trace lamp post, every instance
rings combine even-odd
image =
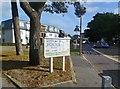
[[[80,55],[82,55],[82,17],[86,12],[86,8],[82,5],[80,5],[80,2],[75,2],[74,4],[75,10],[75,14],[79,19],[80,17],[80,31],[79,29],[80,33]],[[84,4],[86,1],[84,0]]]
[[[80,18],[80,55],[82,55],[82,15]]]

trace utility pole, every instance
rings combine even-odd
[[[82,55],[82,16],[80,16],[80,55]]]

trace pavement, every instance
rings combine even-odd
[[[76,84],[72,82],[61,84],[54,86],[57,87],[94,87],[97,88],[95,87],[99,88],[97,87],[101,88],[102,86],[102,79],[98,74],[96,70],[94,70],[94,67],[86,60],[82,57],[81,57],[78,55],[71,55],[72,61],[73,63],[73,67],[75,74],[77,82]]]
[[[72,63],[73,63],[73,67],[75,75],[75,77],[77,81],[77,83],[71,82],[64,83],[56,85],[54,86],[57,87],[89,87],[87,88],[91,87],[96,87],[94,88],[99,87],[101,88],[102,86],[102,77],[99,76],[98,73],[93,66],[89,61],[85,60],[85,58],[81,57],[78,55],[71,55]],[[0,75],[0,89],[2,84],[2,87],[9,87],[16,88],[16,86],[9,80],[5,77],[1,77]]]
[[[101,87],[102,85],[102,78],[98,75],[97,71],[95,71],[93,67],[88,61],[83,58],[82,58],[78,55],[71,55],[71,58],[73,63],[73,67],[75,74],[75,78],[76,76],[77,83],[71,82],[64,83],[53,86],[56,87],[96,87],[94,88],[98,87]],[[0,76],[0,85],[2,82],[2,86],[3,88],[5,87],[9,87],[16,88],[16,86],[9,80],[5,77],[1,78]]]
[[[17,88],[8,78],[4,77],[0,77],[0,89],[8,88],[17,89]]]

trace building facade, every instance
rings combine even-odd
[[[43,25],[43,23],[40,27],[40,39],[42,44],[44,41],[44,37],[54,38],[65,37],[67,36],[63,30],[61,30],[58,28],[54,26],[48,25]],[[4,43],[15,43],[14,30],[13,26],[13,22],[12,19],[7,20],[3,21],[2,20],[1,26],[2,24],[1,37],[1,42]],[[28,44],[29,42],[30,24],[28,21],[24,20],[19,20],[20,31],[21,39],[22,44]]]
[[[40,37],[41,43],[45,42],[44,41],[45,36],[46,37],[53,38],[59,38],[59,28],[57,28],[54,26],[45,25],[41,25],[42,32],[41,30]]]
[[[2,31],[1,36],[1,42],[4,43],[15,43],[14,30],[13,26],[13,22],[12,19],[8,19],[10,20],[2,21],[1,26],[2,26],[2,30],[1,33]],[[24,20],[19,20],[20,30],[21,40],[22,44],[27,44],[29,41],[29,29],[30,25],[29,22],[28,22]]]

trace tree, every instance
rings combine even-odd
[[[28,16],[29,16],[30,20],[30,50],[29,57],[31,66],[32,65],[38,65],[40,64],[39,60],[40,60],[39,54],[40,50],[40,41],[39,37],[40,39],[39,33],[40,35],[40,22],[41,14],[43,10],[47,12],[54,13],[59,13],[57,14],[63,13],[67,13],[67,9],[68,7],[66,3],[67,2],[52,2],[52,4],[45,4],[46,0],[43,1],[45,2],[29,2],[26,0],[20,0],[20,5],[21,7]]]
[[[34,66],[35,65],[39,65],[40,63],[40,54],[39,56],[40,52],[40,17],[43,10],[43,5],[44,7],[45,2],[34,2],[30,3],[32,2],[29,3],[25,0],[20,0],[20,5],[21,7],[28,16],[29,16],[30,20],[30,39],[29,44],[30,42],[30,48],[29,57],[30,61],[29,64]]]
[[[80,17],[80,55],[82,55],[82,14],[83,16],[86,12],[86,8],[80,5],[80,2],[75,2],[74,4],[75,10],[75,14],[79,19]]]
[[[16,49],[16,55],[22,55],[23,53],[21,39],[20,32],[19,23],[19,19],[17,5],[16,0],[11,0],[11,4],[12,16],[13,23],[14,29],[15,45]],[[14,2],[13,3],[13,1],[14,1]]]
[[[90,40],[94,42],[94,41],[101,40],[101,38],[104,38],[106,41],[111,42],[112,42],[113,37],[115,37],[119,35],[120,33],[120,16],[118,14],[108,13],[98,13],[92,18],[94,19],[90,22],[89,22],[87,27],[90,28],[85,30],[86,36],[90,38]]]

